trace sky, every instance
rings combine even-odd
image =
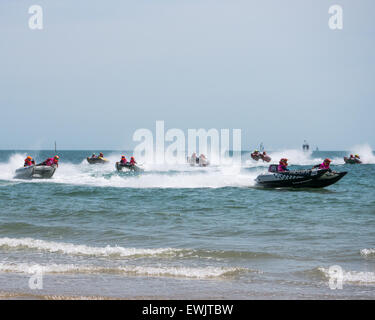
[[[242,149],[253,149],[263,142],[265,149],[300,148],[305,138],[315,150],[316,145],[321,150],[347,150],[354,145],[367,143],[375,150],[374,122],[375,80],[375,0],[265,0],[261,1],[245,0],[63,0],[0,0],[0,149],[52,149],[56,140],[60,149],[133,149],[137,143],[133,141],[133,133],[140,128],[155,130],[155,122],[163,119],[166,128],[193,129],[242,129]],[[343,9],[343,30],[331,30],[328,25],[330,5],[339,4]],[[29,7],[36,4],[43,8],[43,30],[29,29]]]

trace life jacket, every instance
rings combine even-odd
[[[51,166],[56,163],[54,158],[49,158],[45,161],[45,165],[47,166]]]
[[[33,165],[33,164],[32,160],[26,159],[25,160],[24,166],[29,166]]]
[[[319,165],[319,169],[329,169],[329,163],[327,166],[327,164],[323,162],[323,163]]]
[[[127,159],[125,158],[123,159],[121,159],[120,163],[122,164],[126,164],[127,163]]]
[[[136,163],[135,159],[131,159],[130,162],[131,165],[134,165]]]
[[[287,169],[285,165],[279,164],[277,168],[278,172],[283,172],[288,170],[285,169]]]

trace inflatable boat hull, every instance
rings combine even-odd
[[[108,160],[104,158],[89,158],[88,156],[87,160],[89,164],[103,164],[108,162]]]
[[[116,162],[116,170],[120,172],[121,171],[125,170],[137,172],[141,172],[144,170],[139,167],[135,165],[125,164],[121,164],[120,162]]]
[[[268,188],[323,188],[333,184],[338,181],[348,173],[346,172],[337,172],[326,170],[314,169],[312,170],[299,170],[284,172],[278,172],[270,173],[259,175],[256,179],[257,186],[260,186]]]
[[[344,157],[344,159],[345,163],[350,164],[360,164],[363,162],[360,160],[355,158],[353,159],[346,157]]]
[[[32,178],[41,179],[46,179],[51,178],[54,174],[57,168],[58,167],[54,165],[52,166],[38,165],[36,166],[32,166],[21,168],[16,170],[15,174],[15,178],[20,179],[34,179]]]

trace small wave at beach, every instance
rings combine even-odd
[[[368,257],[375,257],[375,249],[373,248],[371,249],[362,249],[360,252],[361,255],[367,258]]]
[[[58,253],[72,255],[94,256],[103,257],[132,257],[160,255],[173,255],[178,253],[181,249],[163,248],[150,249],[136,248],[126,248],[118,246],[95,247],[83,245],[78,245],[70,243],[66,243],[50,241],[38,240],[30,238],[22,238],[18,239],[14,238],[0,238],[0,248],[5,249],[29,249],[49,252],[52,253]]]
[[[343,271],[342,280],[344,285],[345,283],[349,284],[368,285],[371,285],[375,284],[375,273],[373,272],[350,271],[349,271]],[[329,279],[331,278],[330,273],[328,268],[318,268],[317,270],[322,274],[324,278]]]
[[[40,251],[52,253],[77,256],[75,255],[114,258],[148,258],[153,257],[164,258],[171,258],[173,257],[182,259],[185,258],[189,259],[193,258],[206,259],[210,260],[213,259],[219,260],[236,258],[243,259],[264,259],[283,258],[275,253],[261,252],[222,250],[184,249],[174,248],[155,248],[151,249],[141,248],[129,248],[118,246],[111,246],[99,247],[76,244],[41,240],[29,238],[0,238],[0,249],[7,250],[23,250]]]
[[[22,263],[13,263],[7,262],[5,263],[0,263],[0,272],[25,273],[32,274],[37,272],[55,274],[77,273],[96,274],[120,274],[128,276],[166,277],[178,277],[196,279],[222,278],[235,276],[243,272],[257,272],[257,271],[244,268],[232,267],[192,267],[170,266],[160,266],[156,267],[144,266],[119,266],[107,267],[88,265],[60,264],[48,264]]]

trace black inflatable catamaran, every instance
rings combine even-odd
[[[321,188],[326,187],[335,183],[347,174],[347,172],[337,172],[326,169],[293,170],[284,172],[277,172],[277,165],[271,165],[269,168],[269,172],[264,174],[259,175],[256,179],[257,186],[260,186],[268,188],[281,188],[285,187],[290,188]]]

